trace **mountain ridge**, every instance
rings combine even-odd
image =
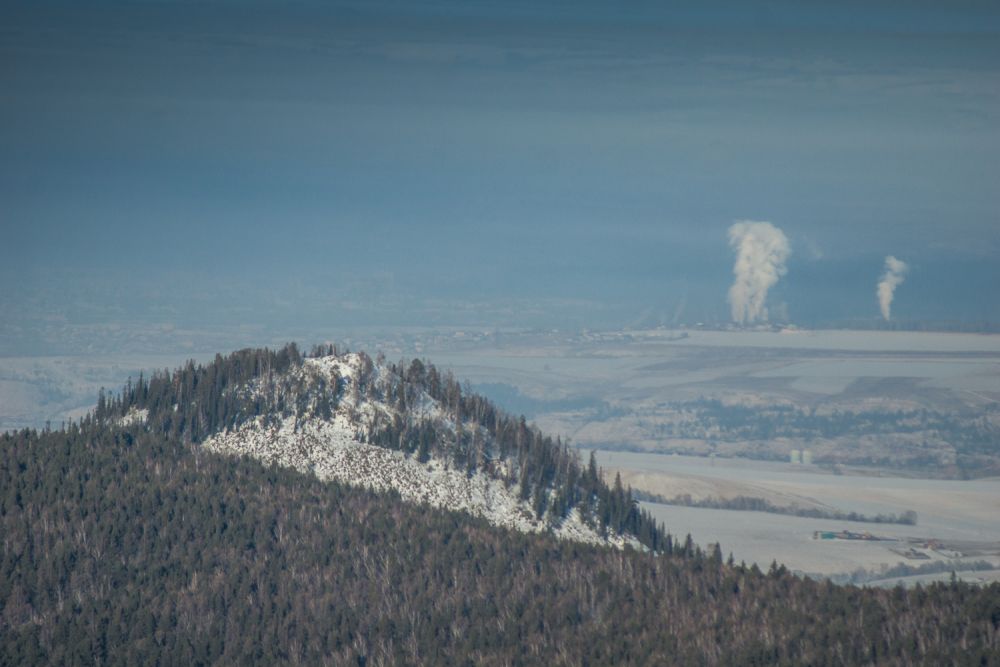
[[[607,486],[592,461],[585,469],[577,453],[556,437],[555,441],[477,395],[464,391],[454,378],[422,360],[393,364],[360,352],[340,352],[333,346],[317,346],[305,357],[291,343],[278,351],[245,349],[198,367],[190,362],[178,370],[129,381],[118,396],[101,396],[94,418],[140,425],[179,436],[208,451],[246,456],[339,482],[398,492],[404,501],[466,511],[498,525],[528,532],[551,532],[558,537],[591,543],[653,549],[664,548],[665,533],[636,503],[629,488]]]

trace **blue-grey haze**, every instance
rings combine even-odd
[[[883,2],[834,3],[372,2],[357,3],[177,2],[4,3],[0,9],[0,303],[5,354],[38,348],[40,327],[138,322],[167,327],[263,327],[279,333],[343,325],[597,326],[727,320],[732,257],[725,231],[736,219],[770,220],[793,244],[788,273],[771,293],[771,312],[810,325],[878,318],[875,285],[887,253],[905,260],[912,270],[897,292],[892,314],[903,320],[1000,320],[1000,11],[995,3]]]

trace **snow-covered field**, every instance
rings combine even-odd
[[[814,467],[734,459],[689,457],[602,451],[598,453],[598,463],[609,472],[621,470],[625,481],[667,497],[688,493],[695,497],[732,497],[738,495],[766,498],[775,504],[791,504],[872,515],[916,511],[919,518],[916,526],[862,523],[753,512],[681,507],[650,503],[642,503],[677,536],[690,533],[698,544],[720,542],[725,553],[765,569],[774,559],[796,570],[827,575],[851,572],[859,568],[874,570],[901,562],[919,566],[927,560],[907,560],[889,549],[901,546],[893,541],[813,540],[814,532],[847,530],[898,539],[914,538],[969,545],[970,560],[984,559],[1000,564],[1000,478],[960,481],[860,475],[834,475]],[[933,560],[949,560],[942,552],[923,550]]]

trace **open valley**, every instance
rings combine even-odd
[[[917,512],[917,525],[857,522],[759,512],[677,506],[645,501],[642,505],[681,538],[690,533],[697,544],[720,543],[724,553],[766,569],[774,560],[800,572],[829,576],[850,574],[862,568],[874,581],[882,571],[901,563],[914,567],[943,562],[939,578],[948,579],[953,568],[970,581],[1000,579],[1000,571],[960,571],[970,563],[989,562],[1000,568],[1000,478],[969,481],[937,480],[856,474],[833,474],[818,467],[737,459],[688,457],[639,453],[598,451],[597,459],[609,478],[619,472],[623,482],[636,489],[670,498],[688,493],[693,499],[747,497],[765,498],[775,505],[853,512],[866,515],[899,514],[907,510]],[[885,539],[821,539],[816,532],[876,537]]]

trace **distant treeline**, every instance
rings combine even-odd
[[[984,560],[968,562],[946,560],[944,561],[934,561],[917,565],[912,565],[900,562],[893,566],[877,570],[867,570],[861,567],[850,573],[825,577],[839,584],[852,584],[859,585],[897,578],[951,572],[964,572],[987,571],[997,569],[996,565]]]
[[[982,451],[995,452],[995,444],[1000,433],[995,425],[981,415],[972,420],[955,414],[937,412],[925,409],[864,411],[838,410],[828,413],[785,405],[751,406],[725,403],[718,399],[703,398],[669,405],[671,409],[689,417],[680,423],[662,425],[660,435],[703,438],[715,431],[721,440],[768,440],[779,437],[802,439],[904,433],[932,433],[946,439],[964,452]],[[985,407],[987,413],[1000,412],[1000,406]]]
[[[636,489],[632,489],[632,494],[639,500],[669,505],[713,509],[763,512],[819,519],[887,524],[916,525],[918,516],[915,511],[907,510],[899,514],[888,514],[866,515],[860,513],[782,505],[776,505],[764,498],[739,495],[732,498],[712,498],[694,499],[688,494],[681,494],[670,498]]]
[[[897,410],[834,411],[827,413],[785,405],[750,406],[726,403],[713,397],[668,404],[667,410],[675,416],[674,420],[654,428],[653,434],[659,439],[706,439],[721,442],[766,442],[781,438],[803,441],[878,436],[883,438],[897,436],[920,440],[923,444],[917,451],[907,452],[905,458],[891,457],[887,453],[872,452],[854,463],[897,467],[940,468],[943,455],[952,457],[954,464],[968,476],[1000,475],[1000,459],[996,443],[1000,441],[1000,404],[988,404],[975,414],[948,413],[923,409]]]

